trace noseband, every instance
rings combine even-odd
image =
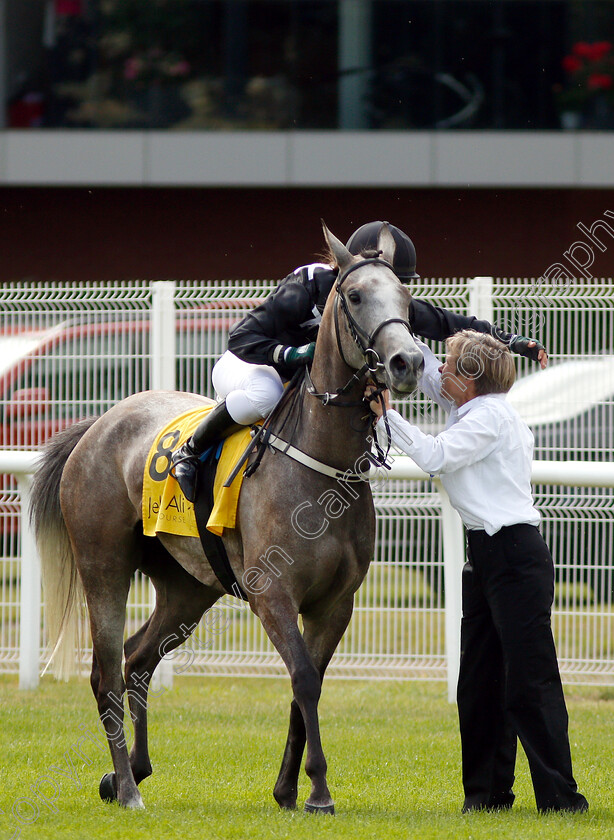
[[[341,358],[348,367],[352,367],[345,357],[342,346],[339,316],[339,307],[343,311],[352,337],[366,363],[353,374],[349,381],[342,387],[333,393],[317,394],[308,370],[306,370],[307,382],[307,389],[311,395],[319,398],[325,405],[348,391],[353,384],[370,373],[374,378],[379,368],[383,366],[379,356],[373,345],[380,331],[390,323],[401,323],[412,334],[411,326],[407,320],[400,318],[389,318],[379,323],[370,335],[360,326],[352,315],[345,295],[342,289],[342,285],[349,274],[357,269],[367,265],[380,264],[394,272],[393,266],[385,260],[378,258],[366,258],[348,267],[338,278],[335,285],[334,323],[337,346]],[[331,404],[342,405],[340,402]]]

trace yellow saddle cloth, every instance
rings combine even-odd
[[[179,415],[160,431],[151,448],[145,464],[142,503],[143,530],[146,536],[155,536],[158,532],[199,537],[193,504],[186,499],[177,482],[169,473],[171,453],[190,437],[209,411],[215,406],[194,409]],[[234,528],[236,523],[236,513],[243,475],[241,470],[227,489],[223,485],[250,441],[250,429],[247,427],[227,438],[224,442],[214,481],[214,506],[207,523],[207,529],[220,537],[225,528]]]

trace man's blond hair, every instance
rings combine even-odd
[[[473,380],[477,396],[492,393],[507,393],[514,383],[516,376],[514,361],[508,346],[499,341],[489,334],[479,333],[473,330],[462,330],[447,339],[446,346],[449,354],[455,361],[457,375]]]

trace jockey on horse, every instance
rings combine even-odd
[[[212,444],[244,426],[252,424],[268,415],[283,394],[284,382],[289,380],[297,369],[311,363],[321,316],[328,296],[337,278],[337,270],[324,263],[314,263],[297,268],[281,281],[263,303],[249,312],[230,332],[227,350],[214,366],[212,373],[213,386],[221,400],[200,424],[190,439],[173,453],[171,470],[187,499],[194,501],[199,458]],[[412,296],[408,319],[415,334],[425,339],[444,340],[460,330],[468,329],[491,334],[510,347],[512,351],[547,366],[547,356],[544,346],[535,340],[505,332],[487,321],[454,313]],[[396,244],[393,269],[403,284],[420,277],[416,272],[416,251],[411,239],[399,228],[389,225]],[[361,226],[352,235],[345,246],[354,255],[369,253],[374,256],[379,234],[384,222],[374,221]]]

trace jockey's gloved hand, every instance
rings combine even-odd
[[[511,351],[528,358],[535,362],[539,361],[538,356],[541,351],[545,351],[544,345],[534,339],[516,335],[509,341],[509,346]],[[533,346],[529,347],[530,342]]]
[[[283,359],[286,366],[295,369],[310,364],[313,360],[315,349],[315,341],[300,347],[294,347],[290,346],[286,348],[283,354]]]

